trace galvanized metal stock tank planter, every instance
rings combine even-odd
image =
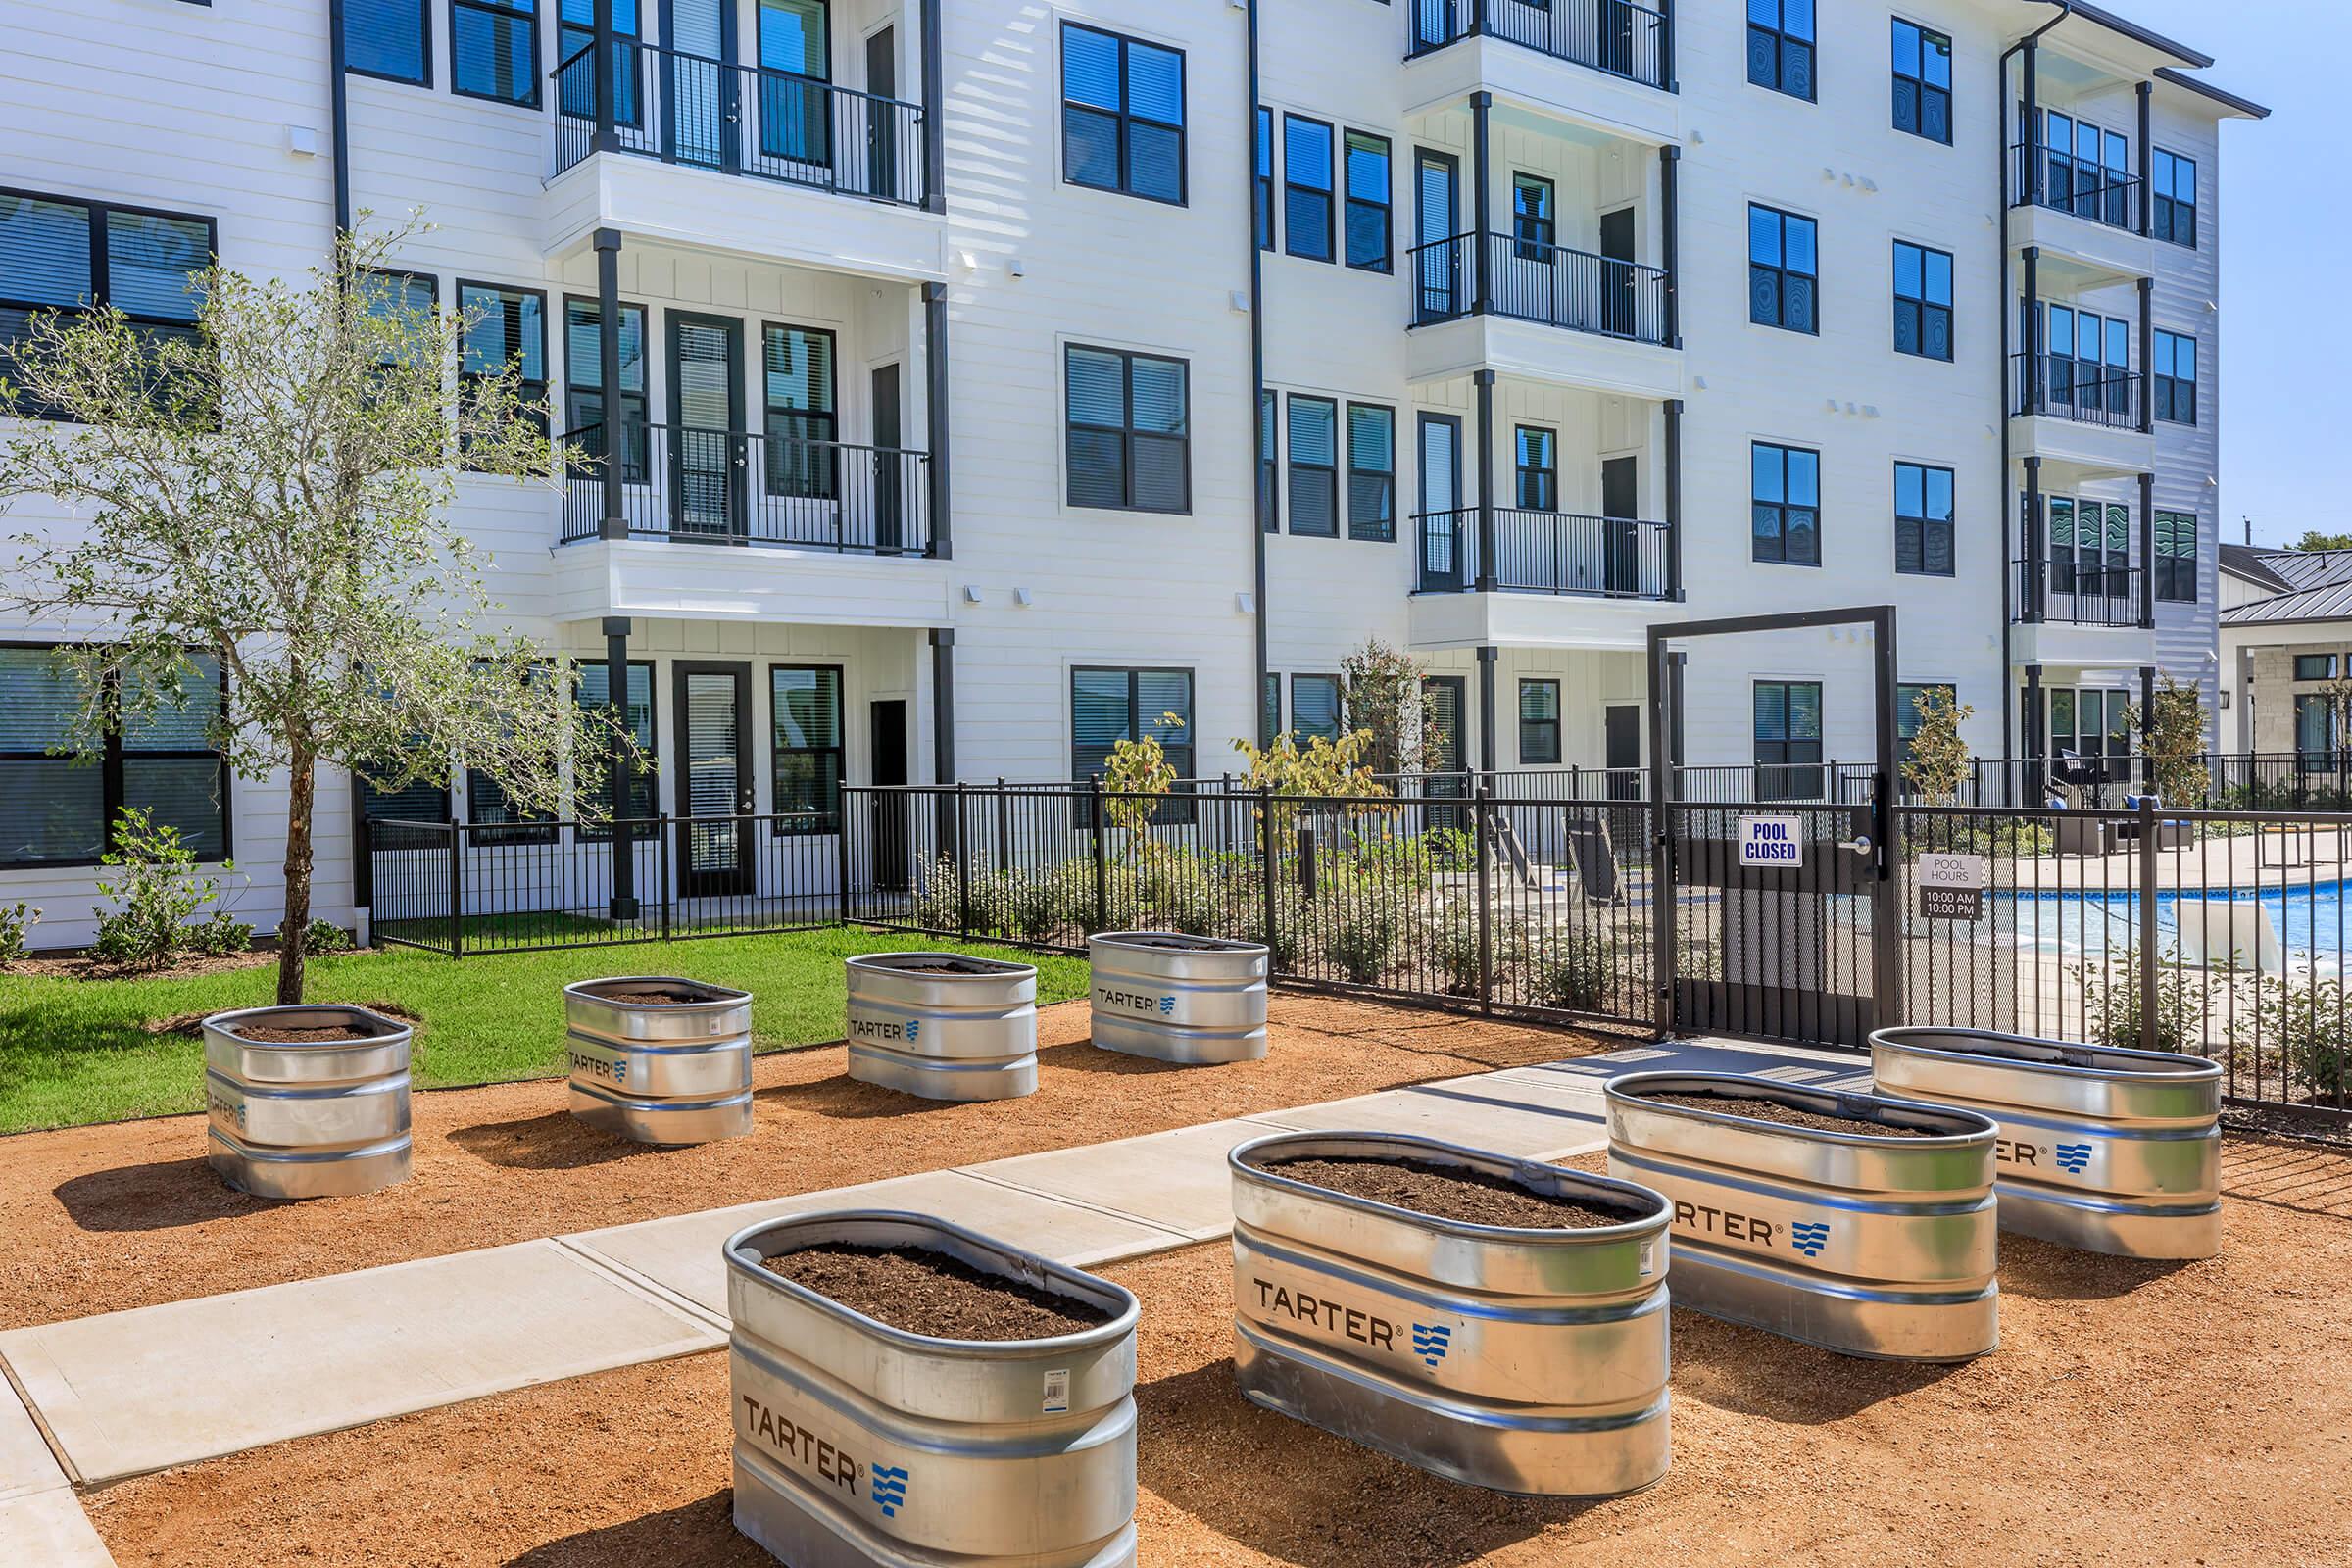
[[[750,1133],[753,1126],[751,995],[742,991],[675,977],[639,976],[583,981],[564,986],[571,1111],[582,1122],[617,1137],[653,1145],[690,1145]]]
[[[1668,1204],[1643,1187],[1405,1135],[1341,1132],[1275,1135],[1241,1146],[1229,1155],[1235,1209],[1235,1359],[1240,1388],[1249,1398],[1445,1477],[1514,1494],[1597,1496],[1626,1493],[1658,1481],[1669,1465]],[[1510,1229],[1453,1221],[1324,1189],[1282,1175],[1281,1161],[1322,1157],[1408,1159],[1483,1172],[1537,1191],[1625,1211],[1626,1223],[1594,1229]]]
[[[1960,1361],[1990,1351],[1998,1344],[1993,1122],[1972,1111],[1719,1073],[1656,1072],[1618,1076],[1606,1084],[1610,1174],[1654,1187],[1673,1201],[1677,1303],[1842,1353],[1921,1361]],[[1922,1131],[1918,1137],[1818,1130],[1740,1114],[1740,1100],[1765,1100],[1817,1113]],[[1721,1110],[1686,1108],[1642,1097],[1658,1093],[1724,1097]]]
[[[912,1214],[859,1210],[754,1224],[724,1244],[728,1277],[735,1526],[793,1568],[1124,1568],[1136,1559],[1136,1299],[1125,1289],[944,1222]],[[888,1326],[765,1270],[761,1260],[821,1243],[920,1247],[1106,1311],[1109,1321],[1079,1333],[1043,1340],[986,1343],[934,1339]]]
[[[1881,1029],[1870,1036],[1875,1083],[1883,1092],[1976,1111],[1995,1120],[2000,1227],[2090,1251],[2153,1259],[2193,1259],[2214,1256],[2220,1249],[2221,1065],[2211,1059],[1965,1029],[1923,1026]]]
[[[269,1199],[300,1199],[367,1194],[407,1179],[412,1165],[410,1072],[413,1031],[405,1024],[356,1005],[320,1004],[254,1008],[214,1015],[204,1021],[209,1163],[233,1187]],[[248,1039],[238,1031],[255,1026],[280,1030],[342,1030],[366,1036],[354,1041],[265,1042]]]
[[[949,953],[880,953],[847,959],[848,1074],[854,1079],[938,1101],[983,1101],[1024,1097],[1037,1089],[1036,967]]]
[[[1098,1047],[1125,1054],[1186,1064],[1219,1064],[1263,1058],[1268,1049],[1268,949],[1262,945],[1170,932],[1138,931],[1097,934],[1089,939],[1092,1042]]]

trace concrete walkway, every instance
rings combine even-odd
[[[944,1217],[1076,1266],[1102,1266],[1218,1238],[1232,1227],[1226,1153],[1243,1141],[1284,1130],[1356,1129],[1409,1132],[1531,1158],[1563,1159],[1605,1143],[1600,1083],[1634,1067],[1745,1071],[1839,1087],[1868,1087],[1868,1066],[1851,1055],[1729,1043],[1685,1042],[1451,1080],[1140,1137],[1,1333],[0,1357],[48,1431],[46,1443],[21,1406],[0,1405],[0,1562],[106,1563],[70,1491],[532,1385],[720,1348],[727,1334],[720,1246],[730,1233],[765,1217],[845,1207],[893,1207]],[[78,1527],[98,1555],[78,1555],[36,1532]]]

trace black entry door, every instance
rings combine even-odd
[[[1419,416],[1418,444],[1418,479],[1419,587],[1423,592],[1458,592],[1467,580],[1466,556],[1470,534],[1466,524],[1470,514],[1462,500],[1461,422],[1459,416],[1424,413]]]
[[[674,312],[667,316],[668,376],[670,408],[670,525],[675,534],[691,538],[739,541],[747,536],[748,443],[743,413],[743,337],[741,320]]]
[[[905,891],[909,885],[911,819],[907,799],[904,794],[881,793],[874,796],[872,858],[872,886],[878,891]],[[873,701],[870,708],[871,782],[884,790],[908,784],[907,702],[893,699]]]
[[[1417,150],[1415,181],[1415,253],[1416,321],[1440,320],[1467,313],[1470,307],[1466,247],[1457,242],[1459,161],[1454,155],[1423,148]]]
[[[1612,800],[1635,800],[1641,798],[1642,780],[1639,771],[1642,765],[1640,708],[1634,705],[1614,705],[1604,708],[1604,763],[1609,775],[1608,795]]]
[[[1601,467],[1601,510],[1605,524],[1605,588],[1611,595],[1632,596],[1641,590],[1641,571],[1638,518],[1638,468],[1635,457],[1623,456],[1604,459]]]
[[[733,171],[740,166],[741,72],[737,67],[734,0],[662,0],[662,40],[667,47],[662,54],[662,145],[664,158],[680,163]]]
[[[871,373],[871,399],[874,451],[869,455],[873,472],[875,511],[875,549],[882,554],[898,553],[904,548],[906,501],[899,452],[903,440],[901,368],[895,363],[874,368]]]
[[[868,194],[891,198],[898,194],[898,118],[889,105],[897,96],[896,81],[895,28],[886,25],[868,37],[865,48],[866,92],[870,96],[860,105],[867,147]]]
[[[689,898],[743,894],[752,890],[754,781],[752,760],[750,665],[737,663],[681,662],[674,666],[676,729],[678,841],[674,853],[680,895]]]
[[[1623,335],[1633,335],[1637,322],[1635,272],[1636,224],[1634,208],[1622,208],[1603,214],[1600,222],[1600,253],[1603,258],[1602,310],[1604,331]]]
[[[1466,750],[1466,677],[1457,676],[1428,676],[1423,679],[1424,722],[1436,728],[1435,743],[1424,747],[1423,765],[1433,776],[1426,782],[1425,795],[1436,800],[1461,800],[1467,795],[1467,783],[1462,774]],[[1438,830],[1464,828],[1467,819],[1459,807],[1428,807],[1426,826]]]

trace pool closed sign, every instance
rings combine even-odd
[[[1982,901],[1986,882],[1986,861],[1984,856],[1926,852],[1918,858],[1916,873],[1920,914],[1923,918],[1976,921],[1982,918]]]
[[[1739,862],[1742,868],[1796,869],[1802,865],[1804,844],[1801,818],[1795,815],[1774,814],[1743,814],[1739,819]]]

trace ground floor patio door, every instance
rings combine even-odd
[[[754,781],[751,735],[751,667],[740,663],[681,662],[675,665],[676,757],[682,760],[678,770],[676,868],[681,898],[738,895],[752,891]]]
[[[904,794],[878,793],[872,797],[876,806],[872,818],[872,886],[876,891],[899,892],[910,887],[911,804]],[[908,784],[907,704],[904,699],[874,700],[870,709],[871,783],[885,792]]]

